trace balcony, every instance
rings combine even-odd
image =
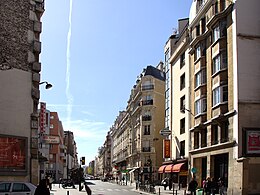
[[[143,147],[142,150],[142,152],[151,152],[151,147]]]
[[[151,90],[155,89],[154,88],[154,85],[150,84],[152,85],[143,85],[142,87],[142,91]]]
[[[149,105],[153,105],[153,100],[143,100],[142,102],[142,106]]]
[[[146,116],[142,116],[142,121],[151,121],[152,120],[152,116],[148,115]]]

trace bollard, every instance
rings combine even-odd
[[[159,195],[160,195],[160,187],[159,189]]]
[[[176,195],[177,195],[177,189],[176,191]]]
[[[69,195],[69,191],[67,191],[67,195]]]
[[[173,195],[174,195],[175,184],[173,182],[173,187],[172,185],[173,191]]]
[[[186,195],[186,188],[184,191],[184,195]]]

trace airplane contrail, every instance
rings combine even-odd
[[[70,92],[70,58],[70,53],[71,37],[72,25],[71,27],[72,19],[72,6],[73,0],[70,0],[69,17],[69,27],[67,37],[67,54],[66,52],[67,57],[67,61],[66,76],[66,89],[67,107],[67,116],[68,128],[70,128],[71,114],[72,113],[73,97],[71,93]]]

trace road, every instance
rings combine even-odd
[[[113,183],[107,182],[103,182],[99,180],[88,180],[88,183],[87,183],[92,192],[92,195],[123,195],[121,194],[128,195],[136,195],[141,193],[135,190],[135,186],[124,186]],[[83,195],[87,194],[85,188],[81,191],[78,190],[78,185],[76,185],[76,189],[68,188],[64,189],[60,186],[59,188],[59,184],[54,184],[52,189],[51,194],[56,195]]]

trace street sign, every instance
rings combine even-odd
[[[197,170],[194,166],[191,170],[192,173],[196,173],[197,171]]]
[[[160,133],[163,137],[164,136],[169,136],[171,134],[171,130],[170,130],[167,128],[163,129],[160,131]]]

